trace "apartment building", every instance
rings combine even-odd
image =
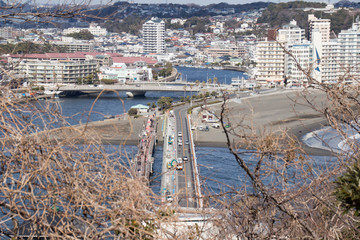
[[[328,42],[330,39],[330,28],[331,20],[329,19],[319,19],[313,14],[309,14],[308,17],[308,27],[309,41],[312,41],[313,39],[313,31],[319,31],[321,34],[322,38],[322,42]]]
[[[83,42],[79,41],[73,42],[57,41],[53,41],[52,43],[58,46],[65,48],[67,53],[84,52],[94,52],[95,45],[91,43]]]
[[[143,24],[143,37],[144,41],[143,42],[144,52],[147,53],[154,53],[161,54],[165,53],[165,22],[157,18],[152,18],[152,19],[148,21]]]
[[[247,47],[243,44],[229,44],[225,45],[212,45],[208,48],[206,48],[204,52],[208,55],[215,58],[218,57],[224,56],[239,57],[244,56],[247,52]]]
[[[97,62],[94,60],[77,61],[73,60],[50,60],[28,59],[24,59],[17,65],[15,69],[16,73],[24,75],[28,82],[40,84],[76,84],[78,80],[86,77],[91,74],[95,74],[97,69]]]
[[[257,68],[257,72],[255,77],[259,85],[263,85],[279,83],[283,82],[285,78],[284,71],[285,73],[285,53],[283,47],[282,47],[284,43],[279,42],[275,41],[262,41],[257,44],[256,56]]]
[[[338,63],[339,68],[340,66],[339,73],[341,78],[347,82],[355,82],[353,81],[359,82],[360,72],[360,22],[358,17],[355,22],[350,29],[341,31],[338,36],[339,48],[338,55],[339,53]]]
[[[321,63],[322,69],[321,82],[324,83],[333,83],[338,81],[340,76],[339,66],[340,67],[339,63],[340,47],[341,45],[339,41],[335,40],[331,40],[328,42],[323,42],[322,45],[322,50]]]
[[[105,79],[110,80],[114,80],[118,82],[123,84],[128,82],[145,81],[151,81],[153,77],[152,73],[152,69],[145,66],[141,67],[129,67],[124,63],[114,63],[112,66],[108,67],[101,67],[98,75],[100,80]]]
[[[305,39],[305,30],[300,28],[295,20],[292,20],[288,25],[284,25],[282,29],[278,29],[276,38],[272,39],[273,40],[277,39],[278,40],[282,42],[288,42],[299,43],[304,41]]]
[[[290,53],[285,55],[285,75],[288,85],[296,85],[300,86],[307,85],[312,72],[313,52],[313,48],[312,44],[308,43],[291,43],[286,46],[289,52]]]

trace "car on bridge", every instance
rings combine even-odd
[[[169,191],[167,189],[166,194],[166,200],[169,202],[173,202],[173,198]]]
[[[178,170],[183,170],[183,162],[181,158],[178,158],[176,166],[177,171]]]

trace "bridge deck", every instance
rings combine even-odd
[[[138,152],[133,160],[134,167],[136,172],[136,176],[139,178],[144,178],[149,181],[150,174],[153,172],[152,168],[154,160],[153,156],[153,152],[155,147],[156,139],[156,120],[154,116],[150,115],[147,120],[145,127],[145,129],[143,129],[141,139],[138,146]]]

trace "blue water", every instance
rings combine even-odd
[[[190,82],[194,82],[198,79],[201,83],[203,81],[207,82],[207,79],[217,77],[218,81],[218,83],[230,84],[232,78],[236,78],[247,77],[244,73],[236,71],[224,70],[219,70],[203,68],[197,69],[199,68],[178,67],[176,67],[178,71],[182,74],[181,75],[182,80]]]
[[[184,94],[180,92],[147,92],[145,97],[135,98],[126,98],[126,94],[123,92],[119,92],[119,94],[111,93],[107,93],[100,96],[99,98],[95,103],[96,95],[84,95],[76,97],[60,98],[61,99],[51,100],[57,102],[61,105],[63,115],[70,118],[69,121],[71,124],[75,124],[81,120],[83,122],[87,120],[88,116],[91,121],[103,120],[105,115],[118,115],[127,112],[133,105],[142,104],[146,105],[147,103],[156,102],[162,96],[166,96],[174,98],[175,101],[179,100]],[[230,83],[231,78],[240,77],[245,75],[241,72],[225,70],[204,69],[200,69],[184,67],[177,67],[178,70],[188,82],[194,82],[197,80],[202,81],[206,81],[207,78],[212,78],[217,77],[219,83]]]
[[[156,102],[160,96],[166,96],[172,97],[176,100],[184,94],[171,92],[167,93],[151,92],[147,93],[145,97],[139,98],[126,98],[125,93],[121,92],[118,94],[112,93],[103,95],[95,102],[96,96],[83,96],[50,100],[59,103],[63,116],[68,117],[68,121],[72,124],[86,121],[89,116],[89,121],[103,120],[104,115],[117,115],[128,111],[131,106],[138,104],[146,104],[149,102]],[[232,156],[227,148],[196,147],[196,152],[198,160],[201,183],[205,195],[231,190],[232,187],[237,188],[244,186],[249,181],[237,163],[233,155]],[[242,77],[243,73],[234,71],[207,69],[201,69],[182,67],[178,67],[178,71],[182,73],[183,79],[190,82],[201,81],[206,81],[207,78],[212,78],[217,77],[219,83],[230,83],[231,78]],[[153,174],[151,185],[155,192],[159,192],[160,188],[162,151],[162,146],[157,146],[155,153],[154,176]],[[329,159],[317,158],[317,164],[321,167],[323,163],[328,165]],[[131,155],[136,152],[136,147],[129,147],[128,150]],[[90,111],[93,105],[92,111]]]

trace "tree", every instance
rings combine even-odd
[[[337,179],[336,184],[335,196],[341,202],[341,206],[345,209],[345,214],[351,210],[354,210],[355,215],[359,217],[360,209],[360,187],[359,183],[360,175],[360,168],[358,160],[354,165],[348,168],[344,174]]]
[[[214,77],[213,80],[214,85],[217,85],[218,83],[218,78],[216,77]]]
[[[196,79],[195,84],[198,88],[200,84],[200,82],[201,81],[197,80]]]
[[[129,116],[134,116],[138,114],[138,110],[134,108],[130,108],[128,112]]]
[[[164,110],[169,109],[172,105],[173,99],[169,97],[160,97],[162,98],[158,99],[157,106],[160,108],[158,109]]]
[[[125,239],[159,239],[155,229],[163,215],[159,213],[167,211],[161,206],[156,206],[158,211],[151,212],[155,207],[154,202],[157,198],[152,192],[150,188],[140,180],[136,179],[136,175],[128,161],[129,157],[122,153],[114,155],[115,149],[110,150],[105,147],[98,136],[87,131],[89,125],[72,126],[61,113],[61,108],[55,103],[49,103],[42,101],[37,103],[24,101],[18,102],[11,101],[3,94],[0,98],[1,134],[0,179],[1,183],[0,192],[0,235],[6,239],[18,239],[22,238],[35,239],[41,238],[52,239],[117,239],[121,237]],[[66,4],[43,8],[38,6],[32,7],[25,3],[0,2],[1,14],[1,20],[5,22],[15,19],[25,25],[32,21],[39,25],[48,23],[52,20],[60,18],[90,17],[85,1],[80,5]],[[12,46],[15,53],[30,53],[38,46],[30,44],[23,50],[16,50],[17,46]],[[2,85],[3,93],[10,93],[8,86]],[[9,72],[1,67],[1,76]],[[23,109],[30,110],[31,116]],[[11,76],[15,81],[17,76]],[[171,219],[171,215],[165,218]]]
[[[94,39],[94,35],[88,30],[80,30],[82,31],[78,32],[71,33],[66,36],[71,37],[72,37],[79,40],[92,40]]]

